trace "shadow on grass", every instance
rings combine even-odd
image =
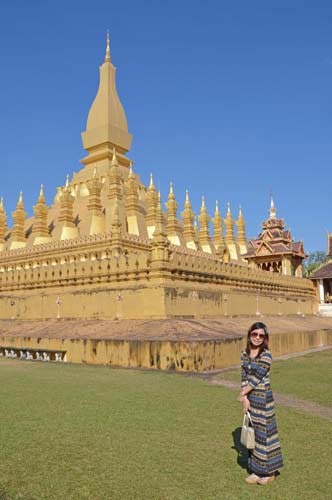
[[[232,433],[233,440],[233,444],[232,449],[236,450],[238,455],[237,456],[237,462],[240,467],[244,469],[249,473],[250,472],[248,468],[248,461],[249,453],[247,449],[242,445],[240,441],[241,433],[241,427],[237,427]]]

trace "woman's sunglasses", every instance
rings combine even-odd
[[[252,337],[253,337],[257,338],[261,340],[264,339],[265,335],[266,334],[263,334],[255,332],[251,332],[250,335]]]

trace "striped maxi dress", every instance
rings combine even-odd
[[[274,399],[270,384],[269,374],[272,358],[270,351],[265,348],[262,353],[255,358],[250,358],[244,350],[241,355],[241,382],[242,388],[248,385],[254,389],[248,395],[250,406],[250,411],[255,433],[255,447],[250,454],[248,464],[251,471],[259,476],[268,476],[273,474],[283,466],[283,462],[277,429],[274,408]]]

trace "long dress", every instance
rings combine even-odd
[[[242,388],[248,385],[254,389],[248,395],[250,406],[250,413],[254,427],[255,437],[255,447],[250,454],[248,464],[252,472],[259,476],[268,476],[273,474],[283,466],[283,461],[277,429],[274,407],[274,399],[270,384],[269,374],[272,358],[270,351],[266,348],[260,355],[255,358],[250,358],[244,350],[241,355],[241,382]]]

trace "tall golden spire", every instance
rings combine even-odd
[[[186,190],[186,195],[185,200],[184,209],[181,214],[183,221],[183,234],[186,244],[191,248],[196,248],[195,241],[195,233],[193,224],[194,220],[194,213],[192,210],[188,190]]]
[[[42,183],[40,190],[39,196],[36,205],[32,208],[34,208],[34,220],[32,228],[32,240],[34,245],[37,244],[45,243],[51,239],[49,233],[47,221],[48,209],[45,201],[43,185]]]
[[[0,249],[4,248],[3,247],[4,242],[4,238],[6,231],[6,223],[7,219],[6,214],[3,203],[3,199],[1,196],[0,203]]]
[[[138,188],[137,181],[132,168],[132,162],[130,166],[129,174],[126,185],[126,205],[127,215],[131,216],[132,215],[136,215],[138,211],[139,207],[138,198]]]
[[[16,209],[12,214],[13,222],[13,227],[11,235],[10,248],[17,248],[23,246],[25,246],[26,242],[25,231],[25,227],[26,213],[24,208],[22,192],[20,193]]]
[[[108,198],[111,199],[117,198],[122,200],[122,179],[119,170],[119,166],[116,151],[113,147],[113,155],[109,172],[109,187]]]
[[[234,221],[232,216],[230,207],[230,203],[228,201],[227,214],[225,220],[226,233],[225,237],[226,243],[233,243],[235,242],[234,237]]]
[[[91,164],[97,162],[103,162],[112,157],[112,149],[114,146],[122,159],[128,166],[128,160],[121,156],[130,149],[132,139],[132,135],[128,133],[128,127],[125,112],[118,95],[115,80],[116,70],[111,61],[110,50],[109,34],[107,34],[106,51],[104,62],[100,67],[100,81],[97,93],[89,112],[86,125],[86,129],[82,134],[83,147],[87,150],[89,154],[82,162],[86,164]]]
[[[122,226],[120,216],[119,206],[119,202],[118,198],[115,198],[114,203],[114,209],[113,213],[111,229],[112,231],[112,236],[117,238],[120,237],[122,230]]]
[[[214,216],[212,220],[213,221],[214,235],[213,240],[216,250],[223,250],[224,246],[223,229],[222,218],[220,214],[218,202],[216,199],[216,206]]]
[[[199,241],[201,246],[203,250],[208,252],[211,253],[209,229],[209,224],[210,218],[207,212],[205,204],[205,199],[203,195],[202,197],[202,201],[200,213],[199,217],[198,217],[200,225],[199,237]]]
[[[238,219],[236,223],[237,225],[237,235],[238,233],[237,240],[239,245],[246,245],[245,226],[245,221],[243,217],[241,206],[240,205],[239,210]]]
[[[170,189],[168,197],[168,201],[166,202],[167,214],[167,235],[171,242],[175,244],[181,244],[178,240],[180,235],[179,234],[179,222],[177,218],[177,213],[178,205],[174,194],[173,185],[171,181],[170,185]]]
[[[74,222],[73,209],[74,201],[74,197],[71,193],[71,187],[69,181],[69,177],[67,174],[66,178],[66,182],[65,186],[62,190],[60,197],[60,214],[58,218],[58,223],[55,228],[54,237],[56,239],[63,240],[75,238],[79,236],[78,229]]]
[[[87,207],[89,212],[93,213],[95,215],[99,215],[102,209],[101,200],[101,192],[103,184],[97,175],[97,169],[95,168],[93,173],[93,177],[88,180],[87,183],[89,194],[88,202]]]
[[[155,187],[152,172],[150,175],[150,183],[146,193],[146,201],[147,211],[145,219],[146,221],[146,225],[149,226],[153,226],[155,225],[156,215],[156,211],[158,203],[158,194]],[[149,234],[150,238],[153,234]]]
[[[88,210],[88,215],[86,219],[86,228],[89,235],[97,234],[105,232],[105,217],[102,211],[101,196],[102,186],[103,186],[102,182],[99,178],[97,173],[97,169],[95,166],[93,173],[93,177],[87,180],[87,185],[89,193],[87,206]]]

